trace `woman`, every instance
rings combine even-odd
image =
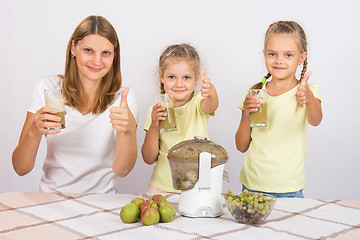
[[[41,139],[45,133],[47,144],[47,154],[43,165],[44,173],[40,182],[40,190],[46,192],[81,192],[116,193],[115,183],[116,177],[124,177],[133,169],[137,156],[136,130],[138,115],[138,104],[134,93],[127,88],[121,88],[120,54],[119,43],[115,29],[106,19],[100,16],[88,16],[75,29],[67,45],[65,72],[63,76],[48,77],[40,81],[36,86],[19,141],[12,158],[13,166],[18,175],[24,175],[30,172],[34,166],[37,152]],[[63,88],[66,116],[66,128],[61,130],[47,130],[59,126],[55,108],[44,107],[44,89]]]

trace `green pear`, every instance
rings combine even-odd
[[[160,217],[160,221],[166,223],[170,222],[174,220],[176,214],[176,210],[173,205],[167,202],[167,203],[162,204],[162,205],[159,209]]]
[[[157,204],[159,208],[165,203],[167,203],[167,201],[164,196],[163,196],[160,194],[155,194],[157,195],[153,195],[151,199],[152,200]]]
[[[143,224],[147,226],[156,224],[158,223],[160,219],[160,215],[158,209],[152,205],[149,206],[144,208],[142,212],[141,213],[141,220]]]
[[[140,197],[136,197],[130,202],[135,203],[140,209],[141,204],[144,202],[144,198]]]
[[[140,210],[138,206],[134,203],[128,203],[122,208],[120,212],[120,216],[121,220],[125,223],[133,223],[137,221],[139,217],[140,213]]]
[[[150,206],[150,205],[156,208],[157,210],[158,208],[157,204],[152,200],[150,199],[148,200],[144,200],[144,201],[140,206],[140,212],[142,212],[145,208]]]

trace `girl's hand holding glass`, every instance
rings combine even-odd
[[[260,101],[250,94],[246,96],[243,106],[244,115],[248,117],[250,116],[250,113],[258,111],[258,109],[260,106]]]
[[[165,117],[167,114],[165,110],[166,110],[166,107],[162,106],[160,106],[162,105],[158,103],[154,105],[152,109],[152,115],[151,113],[152,120],[151,127],[154,128],[159,128],[160,119],[161,120],[165,120]]]

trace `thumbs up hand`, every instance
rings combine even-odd
[[[127,100],[127,96],[130,89],[127,87],[121,92],[120,107],[128,107]]]
[[[132,113],[131,112],[127,102],[127,96],[130,90],[127,86],[121,93],[121,97],[119,106],[114,106],[110,108],[110,116],[109,114],[111,125],[112,123],[112,127],[118,131],[127,132],[129,132],[133,130],[136,130],[136,121]]]
[[[202,69],[201,69],[200,73],[201,85],[202,83],[201,87],[200,92],[201,90],[201,95],[204,97],[208,97],[211,89],[210,89],[212,85],[210,79],[208,79],[205,75],[205,73],[206,69],[204,68]]]
[[[297,101],[300,105],[303,105],[309,102],[309,101],[313,96],[313,94],[308,85],[308,80],[311,74],[312,74],[310,71],[305,74],[305,75],[297,89],[296,95]]]

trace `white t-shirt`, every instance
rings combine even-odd
[[[83,193],[87,192],[100,193],[116,193],[115,182],[116,176],[112,169],[112,165],[115,151],[116,130],[112,126],[110,122],[109,109],[113,106],[119,106],[122,88],[117,94],[114,103],[107,108],[105,112],[95,115],[91,113],[83,115],[77,110],[65,105],[65,122],[66,128],[59,133],[54,135],[46,135],[47,149],[47,154],[44,163],[43,169],[44,173],[40,182],[40,191],[47,192],[70,192],[74,193],[79,192]],[[39,109],[45,105],[44,89],[59,88],[59,82],[60,78],[56,76],[52,76],[39,81],[35,88],[28,111],[34,114]],[[137,122],[139,113],[138,103],[134,92],[130,90],[127,97],[129,107]]]

